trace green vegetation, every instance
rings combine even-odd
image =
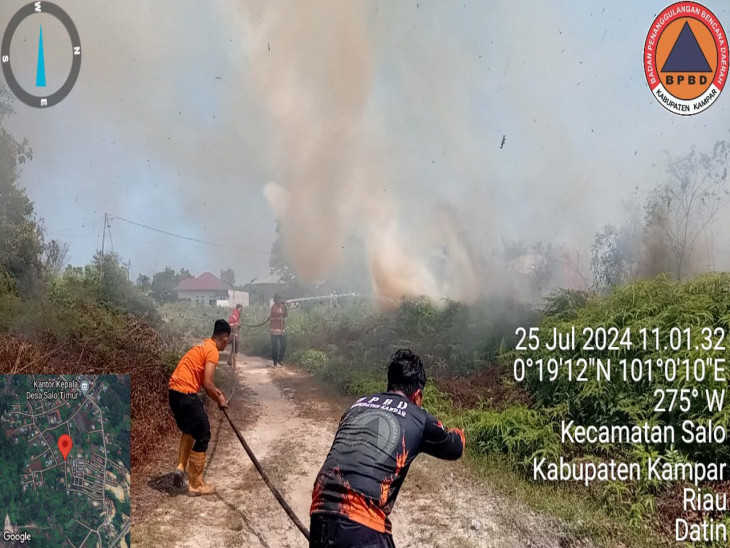
[[[24,464],[29,457],[29,449],[27,444],[21,444],[13,443],[7,438],[3,429],[0,429],[0,503],[7,511],[11,515],[15,516],[22,507],[21,502],[23,500],[22,485],[18,479],[22,477]],[[1,404],[0,406],[0,415],[4,412]]]
[[[332,386],[353,395],[384,390],[387,359],[395,349],[408,346],[424,358],[431,381],[426,388],[424,405],[446,422],[466,429],[471,466],[503,490],[565,520],[577,536],[590,536],[606,545],[662,545],[656,535],[657,507],[668,486],[657,481],[595,484],[589,488],[538,484],[526,478],[532,458],[615,459],[638,462],[659,457],[672,461],[728,461],[730,448],[719,444],[662,446],[590,444],[577,448],[561,445],[557,426],[564,419],[587,425],[642,424],[678,426],[685,418],[727,426],[730,420],[727,409],[705,418],[697,404],[687,411],[654,412],[656,388],[723,389],[712,379],[666,382],[659,377],[639,382],[597,382],[594,375],[585,383],[568,382],[564,369],[552,383],[537,377],[538,368],[529,369],[522,385],[511,380],[517,327],[539,326],[542,333],[589,327],[631,328],[634,347],[618,353],[615,358],[647,360],[668,357],[638,346],[640,329],[660,329],[659,346],[671,346],[670,328],[687,328],[693,340],[702,340],[702,328],[720,328],[726,333],[730,325],[730,274],[706,275],[682,284],[663,277],[644,282],[624,283],[668,270],[678,279],[689,279],[700,252],[697,242],[724,197],[730,144],[719,141],[710,153],[695,152],[669,159],[668,180],[656,186],[644,208],[644,221],[636,215],[623,227],[608,225],[597,234],[590,259],[595,284],[609,295],[562,291],[550,297],[541,313],[510,299],[488,299],[470,306],[454,302],[434,304],[425,299],[404,300],[394,311],[382,312],[364,299],[338,307],[305,304],[291,311],[288,323],[289,350],[286,362],[297,364]],[[20,165],[33,158],[28,143],[15,138],[0,127],[0,372],[130,372],[141,389],[134,392],[131,423],[112,426],[111,434],[135,438],[134,454],[116,453],[125,462],[140,460],[158,443],[159,433],[174,428],[170,416],[148,410],[166,409],[166,380],[181,355],[178,336],[197,339],[209,335],[214,320],[227,317],[230,310],[177,304],[173,287],[192,274],[167,268],[150,278],[141,274],[135,287],[118,256],[98,253],[89,265],[64,269],[67,245],[45,238],[43,226],[24,190],[17,185]],[[33,518],[18,506],[20,466],[31,450],[9,442],[0,429],[0,505],[21,521]],[[32,499],[34,511],[54,517],[57,526],[46,533],[49,545],[59,541],[57,532],[93,515],[94,509],[63,503],[60,496]],[[287,258],[279,224],[269,266],[297,296],[314,290],[298,279]],[[532,250],[546,261],[534,274],[535,294],[541,295],[558,263],[556,248],[541,244]],[[268,357],[271,349],[267,328],[242,329],[243,351]],[[577,351],[548,352],[544,350],[519,353],[521,359],[576,358],[589,356]],[[244,308],[242,324],[258,324],[269,314],[268,307]],[[709,357],[709,351],[681,345],[671,356],[679,360]],[[106,402],[115,411],[131,403],[121,392]],[[367,285],[368,280],[349,277],[340,285],[349,289]],[[0,90],[0,124],[9,111],[6,92]],[[163,325],[176,334],[175,344],[150,327]],[[458,387],[469,387],[480,396],[468,403]],[[236,275],[229,269],[220,275],[233,284]],[[711,354],[727,360],[727,349]],[[222,370],[217,377],[227,387]]]
[[[189,271],[182,268],[178,274],[168,266],[165,270],[154,274],[149,289],[149,296],[155,300],[158,304],[169,303],[173,303],[177,301],[177,295],[174,288],[182,281],[193,277]],[[138,287],[144,289],[146,285],[144,279],[138,279]]]
[[[212,332],[214,322],[218,319],[227,319],[232,311],[219,307],[176,302],[162,305],[159,309],[160,316],[169,330],[188,339],[197,340],[210,336]]]
[[[514,343],[516,327],[534,322],[537,315],[525,306],[511,300],[486,300],[472,306],[451,302],[442,307],[435,306],[426,299],[405,300],[395,311],[380,313],[370,301],[361,300],[339,307],[312,305],[290,311],[287,323],[288,357],[284,360],[303,365],[327,382],[354,393],[374,380],[382,385],[388,356],[397,348],[411,347],[429,362],[429,376],[436,378],[472,374],[484,368],[495,359],[500,350]],[[267,328],[242,330],[244,351],[267,357],[270,353],[270,342]],[[268,315],[268,309],[244,309],[243,323],[256,324]]]
[[[154,323],[159,319],[152,302],[138,292],[132,284],[127,281],[125,272],[114,255],[98,255],[91,264],[83,268],[69,268],[61,275],[47,277],[31,294],[14,291],[0,293],[0,333],[32,342],[62,348],[82,346],[102,358],[111,359],[115,349],[129,345],[128,336],[128,314]]]
[[[702,345],[707,340],[703,329],[720,328],[724,334],[730,325],[730,274],[709,274],[681,284],[662,277],[652,281],[638,282],[618,288],[609,297],[594,297],[581,306],[554,303],[551,313],[546,315],[541,324],[541,333],[556,328],[560,333],[575,326],[579,335],[578,346],[582,348],[585,338],[580,336],[584,327],[615,327],[622,331],[630,328],[632,336],[632,348],[604,354],[617,363],[619,359],[634,360],[673,358],[679,362],[687,359],[691,365],[698,359],[704,364],[705,380],[686,379],[686,369],[682,364],[677,367],[676,380],[669,382],[655,366],[651,382],[645,371],[641,382],[623,382],[617,373],[623,369],[614,368],[614,377],[610,383],[597,381],[595,369],[588,369],[587,382],[568,382],[566,369],[561,370],[555,382],[541,382],[534,367],[527,371],[527,385],[539,408],[553,409],[556,417],[569,417],[578,423],[600,425],[644,423],[677,426],[689,419],[705,425],[710,418],[715,424],[728,425],[730,413],[727,408],[708,417],[706,407],[698,402],[686,413],[677,406],[671,411],[655,413],[654,408],[658,400],[654,393],[657,388],[696,388],[703,396],[706,390],[725,388],[725,383],[714,382],[714,370],[705,366],[707,358],[730,358],[727,342],[714,334],[712,350],[703,350]],[[678,443],[676,448],[681,455],[696,461],[726,461],[730,456],[730,448],[720,444],[694,444],[687,446]],[[535,359],[592,357],[600,354],[583,351],[547,351],[543,347],[540,351],[515,353],[509,355]],[[632,447],[610,448],[588,445],[588,453],[605,454],[618,450],[632,452],[641,450]],[[648,348],[644,349],[641,329],[647,329]],[[667,454],[671,447],[657,446],[659,454]],[[660,337],[657,344],[651,330],[659,328]],[[723,346],[723,350],[714,350],[717,342]]]
[[[109,373],[131,374],[135,385],[145,389],[135,390],[131,400],[131,416],[117,413],[130,407],[129,385],[120,390],[106,402],[121,421],[109,425],[108,434],[116,437],[121,445],[111,455],[127,464],[140,461],[158,445],[159,434],[174,427],[170,416],[163,413],[149,413],[149,409],[166,408],[167,380],[161,367],[177,350],[172,337],[162,336],[151,325],[161,325],[153,300],[128,281],[129,273],[115,254],[97,254],[88,266],[65,268],[68,245],[54,240],[46,241],[44,227],[25,191],[18,185],[19,167],[33,157],[27,142],[17,140],[4,129],[2,122],[11,111],[8,92],[0,86],[0,251],[0,373],[48,374]],[[79,494],[67,495],[62,477],[55,477],[52,470],[42,472],[44,485],[37,493],[21,486],[22,473],[32,452],[24,443],[10,442],[4,429],[0,428],[0,505],[16,524],[28,526],[37,545],[54,546],[70,542],[79,546],[87,533],[74,520],[91,523],[99,520],[100,510]],[[132,454],[124,443],[131,435],[135,440]],[[128,500],[120,506],[129,515]],[[95,434],[96,443],[101,443],[101,434]]]
[[[55,241],[45,242],[42,221],[36,217],[33,205],[23,189],[18,186],[19,166],[33,157],[26,141],[18,142],[0,125],[0,245],[0,333],[27,337],[33,340],[49,338],[60,345],[90,342],[112,348],[112,342],[121,335],[125,327],[125,315],[129,313],[154,320],[157,316],[152,301],[141,294],[127,278],[127,273],[115,254],[97,255],[87,267],[67,268],[63,274],[58,273],[65,260],[66,246]],[[0,90],[0,123],[11,110],[8,105],[6,93]]]
[[[403,301],[395,311],[381,313],[364,301],[340,308],[314,306],[291,310],[288,322],[289,356],[286,361],[307,369],[321,380],[355,396],[384,389],[387,358],[397,347],[410,347],[426,360],[429,376],[435,381],[427,386],[424,405],[448,423],[466,428],[471,465],[507,491],[517,492],[536,509],[548,511],[565,520],[577,535],[587,535],[608,546],[620,542],[640,546],[666,545],[659,531],[669,517],[659,515],[656,507],[669,486],[657,481],[594,483],[591,487],[539,484],[527,478],[532,458],[607,459],[644,463],[650,458],[662,457],[668,461],[726,461],[730,453],[727,445],[707,444],[664,446],[590,444],[576,447],[559,443],[560,419],[574,419],[577,424],[679,424],[687,418],[706,424],[703,405],[694,405],[689,412],[654,413],[656,388],[698,388],[704,395],[704,389],[722,388],[709,377],[701,382],[665,382],[655,376],[652,382],[598,382],[594,380],[582,383],[568,382],[563,373],[553,382],[539,381],[535,368],[529,369],[525,383],[517,385],[512,378],[512,361],[516,356],[534,359],[581,357],[581,352],[514,352],[516,327],[538,326],[544,335],[556,328],[566,332],[573,325],[580,334],[584,327],[631,328],[633,348],[611,356],[612,360],[669,357],[664,353],[641,349],[638,330],[660,328],[659,346],[670,345],[669,335],[671,327],[689,328],[694,341],[701,341],[701,328],[730,327],[730,274],[708,274],[687,282],[676,282],[664,277],[622,286],[605,296],[581,292],[561,291],[550,297],[539,314],[510,301],[489,301],[470,306],[451,302],[439,307],[421,299]],[[510,393],[519,392],[523,397],[517,401],[487,401],[487,397],[465,408],[446,391],[457,377],[462,385],[470,383],[491,366],[497,370],[491,381]],[[268,332],[262,328],[243,332],[245,351],[268,357]],[[709,356],[710,352],[687,347],[671,353],[671,357],[692,360]],[[727,425],[730,417],[725,410],[711,417],[716,424]],[[266,312],[246,310],[252,321]],[[724,350],[711,355],[728,358]]]
[[[726,187],[730,154],[730,141],[717,141],[710,149],[698,151],[694,147],[687,153],[667,154],[666,175],[660,179],[648,194],[642,209],[634,198],[624,203],[625,217],[622,225],[607,224],[596,235],[591,251],[591,268],[595,288],[609,288],[640,279],[649,279],[666,272],[676,279],[688,280],[701,271],[696,267],[701,264],[714,264],[714,250],[702,243],[710,226],[727,202],[728,192]]]
[[[141,293],[128,279],[128,272],[115,254],[97,254],[89,265],[82,267],[69,267],[61,273],[68,247],[54,240],[46,242],[42,221],[36,215],[33,204],[18,183],[21,165],[32,159],[32,153],[26,141],[18,141],[1,125],[5,117],[12,112],[10,95],[5,88],[0,88],[0,210],[0,334],[22,337],[33,341],[48,340],[59,345],[75,345],[87,343],[101,350],[113,349],[115,341],[123,338],[128,314],[154,321],[158,320],[153,301]]]
[[[35,218],[32,204],[23,190],[16,185],[19,174],[19,166],[32,158],[32,152],[26,141],[18,141],[0,124],[0,209],[0,278],[6,290],[10,288],[28,292],[36,287],[43,274],[43,247],[42,228]],[[0,123],[13,111],[9,105],[10,94],[3,86],[0,90]]]

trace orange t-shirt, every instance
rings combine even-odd
[[[188,394],[198,392],[202,385],[204,371],[206,362],[210,362],[217,364],[219,360],[219,352],[214,341],[209,338],[189,350],[179,362],[170,379],[169,388],[176,391]]]

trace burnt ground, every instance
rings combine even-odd
[[[527,405],[531,403],[527,393],[514,383],[507,368],[496,363],[490,363],[482,370],[474,374],[465,377],[447,378],[440,378],[436,380],[437,386],[451,397],[456,407],[461,408],[473,408],[482,405],[493,409],[500,410],[519,403]]]

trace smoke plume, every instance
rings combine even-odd
[[[258,92],[271,117],[277,141],[276,181],[265,186],[264,193],[275,215],[282,223],[285,249],[299,274],[310,281],[324,278],[341,264],[345,242],[353,233],[363,237],[374,291],[379,298],[390,299],[416,295],[462,298],[476,295],[476,277],[467,250],[458,242],[454,216],[442,210],[431,219],[412,210],[407,219],[388,194],[389,183],[381,153],[373,143],[379,141],[377,113],[369,108],[374,86],[374,38],[362,3],[318,0],[306,3],[294,2],[258,5],[249,12],[260,17],[258,43],[252,62]],[[424,240],[424,234],[403,235],[403,223],[418,224],[423,233],[430,231],[433,242],[451,249],[453,259],[442,283],[437,282],[424,257],[429,249],[417,245]]]
[[[132,262],[133,279],[139,271],[150,275],[168,265],[198,273],[233,268],[240,284],[267,271],[276,218],[281,220],[286,253],[300,276],[311,280],[368,278],[376,294],[389,297],[418,294],[469,300],[483,293],[539,295],[560,284],[591,277],[588,265],[594,236],[604,225],[621,223],[623,198],[643,205],[646,193],[667,177],[663,151],[709,150],[716,141],[727,138],[728,101],[720,99],[708,115],[680,118],[669,114],[650,96],[641,68],[641,47],[653,15],[646,7],[627,20],[628,0],[606,10],[587,2],[568,5],[517,0],[444,2],[217,0],[204,5],[193,0],[138,0],[132,5],[124,2],[65,0],[63,7],[74,20],[82,40],[83,59],[80,77],[68,99],[49,110],[18,106],[3,125],[16,138],[28,137],[35,158],[22,167],[21,180],[53,238],[70,242],[72,263],[84,264],[100,246],[104,212],[225,247],[204,245],[112,221],[115,250]],[[43,26],[49,89],[62,83],[68,60],[66,31],[52,16],[43,14],[24,23],[13,38],[13,57],[24,85],[34,86],[39,24]],[[727,268],[729,217],[723,209],[716,226],[716,268]],[[24,2],[8,0],[0,12],[2,26]],[[546,267],[558,274],[544,283]]]

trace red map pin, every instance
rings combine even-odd
[[[73,444],[71,437],[67,434],[62,434],[58,439],[58,447],[65,461],[72,448]]]

